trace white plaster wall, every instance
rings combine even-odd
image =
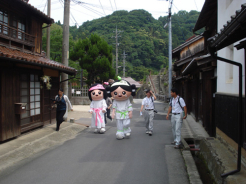
[[[217,63],[217,92],[229,93],[234,94],[238,94],[239,76],[238,67],[234,66],[227,66],[225,65],[229,65],[223,62],[219,61]],[[218,0],[218,23],[217,27],[219,33],[221,28],[223,28],[223,25],[227,23],[227,21],[231,19],[231,16],[235,14],[235,11],[241,9],[241,4],[242,4],[246,3],[246,0]],[[229,48],[225,48],[219,51],[218,52],[218,56],[225,58],[234,60],[234,61],[242,63],[243,67],[243,69],[244,70],[244,49],[242,49],[238,51],[234,46],[238,44],[239,42],[233,44],[233,55],[229,55]],[[232,80],[228,80],[228,68],[233,67],[233,78]],[[244,84],[245,74],[245,70],[243,72],[243,83]],[[244,85],[243,84],[243,90],[244,89]],[[245,94],[245,92],[242,93]]]

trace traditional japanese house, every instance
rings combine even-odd
[[[65,66],[59,63],[46,58],[42,51],[42,26],[45,22],[49,26],[55,21],[26,2],[21,0],[1,0],[0,7],[0,142],[19,136],[23,132],[39,127],[55,121],[55,111],[50,108],[51,103],[50,98],[54,98],[59,89],[60,83],[60,73],[63,72],[72,75],[76,74],[76,70],[70,67]],[[41,80],[44,76],[49,76],[51,80],[47,81],[47,79]]]
[[[217,57],[226,59],[240,64],[243,68],[241,78],[240,76],[239,67],[234,64],[230,64],[220,59],[217,59],[218,66],[217,79],[217,91],[215,96],[216,104],[215,112],[216,116],[215,115],[217,135],[226,135],[227,140],[231,139],[246,149],[246,126],[245,122],[246,118],[246,111],[245,104],[241,107],[245,108],[242,111],[244,115],[240,121],[240,102],[245,102],[245,90],[246,82],[245,77],[246,65],[245,61],[246,52],[245,54],[246,42],[246,0],[232,0],[228,1],[218,0],[218,32],[215,36],[208,39],[210,52],[217,58]],[[243,80],[242,90],[239,90],[240,80]],[[242,92],[243,99],[240,99],[239,92]]]
[[[216,22],[217,16],[216,12],[217,2],[213,1],[207,0],[201,12],[197,22],[194,28],[194,32],[201,29],[201,28],[205,27],[204,32],[200,35],[194,36],[190,38],[183,44],[174,49],[173,50],[173,57],[175,60],[173,68],[176,73],[176,76],[173,80],[174,86],[178,88],[181,96],[185,99],[187,106],[188,113],[191,114],[196,121],[201,123],[209,134],[211,136],[215,136],[214,113],[214,99],[213,97],[216,91],[216,60],[211,57],[207,50],[208,43],[206,39],[216,34]],[[213,6],[207,6],[206,3],[212,3]]]

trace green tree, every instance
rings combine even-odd
[[[63,33],[63,29],[61,25],[57,24],[52,24],[52,26],[50,28],[50,59],[55,60],[53,61],[61,62],[62,60],[62,49]],[[46,51],[46,47],[47,43],[46,44],[47,34],[47,29],[44,29],[43,32],[42,43],[42,48],[45,52]],[[73,50],[72,49],[74,45],[74,42],[72,37],[70,34],[69,41],[69,50]],[[44,27],[46,26],[45,24]],[[59,21],[58,22],[59,24]]]
[[[75,43],[73,51],[71,53],[70,58],[75,61],[79,61],[80,66],[88,72],[87,81],[87,85],[91,86],[90,85],[95,82],[102,83],[103,81],[107,81],[110,78],[115,78],[115,72],[113,68],[112,67],[112,47],[108,45],[106,41],[96,34],[92,34],[90,37],[83,40],[79,40]]]
[[[122,10],[114,12],[110,15],[89,21],[84,22],[78,29],[76,26],[70,26],[70,53],[73,48],[74,42],[78,42],[79,39],[84,40],[90,37],[91,34],[96,34],[105,40],[108,44],[112,46],[112,53],[115,54],[115,40],[112,39],[113,30],[115,30],[117,22],[117,28],[124,31],[119,39],[120,46],[118,48],[119,58],[119,64],[122,60],[121,55],[124,51],[128,54],[126,60],[130,67],[130,68],[126,70],[126,75],[137,80],[143,79],[146,71],[151,70],[155,72],[159,71],[162,68],[167,67],[168,61],[168,29],[164,29],[163,26],[167,23],[168,17],[166,16],[155,19],[153,17],[150,13],[144,10],[137,10],[129,11]],[[193,35],[192,30],[198,18],[200,12],[193,10],[189,12],[182,10],[172,15],[172,46],[175,48],[186,41],[190,37]],[[51,26],[51,59],[61,62],[62,44],[62,29],[63,25],[59,21]],[[46,29],[44,29],[43,38],[43,50],[46,50]],[[119,70],[119,74],[122,75],[122,66]],[[196,33],[200,33],[204,30],[200,30]],[[78,67],[78,64],[74,63],[74,66]],[[135,72],[140,71],[139,75]]]

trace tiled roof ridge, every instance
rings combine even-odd
[[[194,41],[194,42],[204,37],[201,35],[195,35],[195,36],[187,40],[182,44],[173,49],[172,52],[173,53],[179,50],[180,50],[188,45]]]
[[[237,10],[236,10],[234,15],[230,16],[231,19],[227,20],[225,24],[223,26],[218,33],[217,33],[212,37],[207,40],[211,43],[209,44],[213,44],[217,38],[218,38],[224,34],[225,34],[225,32],[228,28],[228,27],[232,26],[232,24],[236,22],[237,24],[238,20],[237,20],[239,16],[243,13],[245,13],[246,9],[246,3],[242,4],[241,5],[241,9]],[[235,27],[233,31],[236,29]],[[222,39],[221,43],[223,41]]]
[[[20,1],[24,3],[28,6],[32,8],[36,11],[41,14],[47,18],[52,19],[54,23],[54,20],[50,17],[35,7],[29,3],[25,1],[21,0]]]

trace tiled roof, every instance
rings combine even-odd
[[[216,21],[217,15],[216,17],[217,13],[217,0],[205,0],[204,4],[199,16],[195,25],[193,29],[193,32],[200,30],[202,28],[203,28],[208,25],[211,24],[211,20],[215,19]]]
[[[28,53],[13,49],[4,47],[5,46],[0,46],[0,57],[3,57],[18,60],[25,62],[28,64],[35,65],[41,65],[45,67],[45,66],[59,70],[69,74],[74,74],[78,71],[77,70],[71,67],[66,66],[60,63],[49,59],[45,57],[38,54],[36,54]]]
[[[231,15],[231,19],[227,21],[227,22],[219,32],[213,37],[209,38],[208,40],[210,43],[210,47],[212,48],[216,48],[216,50],[218,50],[226,46],[225,42],[227,42],[229,43],[227,45],[232,44],[228,42],[228,41],[232,41],[233,43],[245,37],[245,32],[243,29],[241,33],[241,38],[240,35],[235,32],[241,29],[239,28],[245,27],[246,23],[246,3],[241,5],[241,9],[236,11],[236,14],[232,16]],[[230,37],[230,40],[229,39]],[[238,40],[235,40],[236,39]]]
[[[36,8],[27,2],[26,2],[22,0],[15,0],[18,2],[22,4],[39,15],[43,17],[46,21],[45,23],[50,24],[54,23],[54,20],[41,11]]]

